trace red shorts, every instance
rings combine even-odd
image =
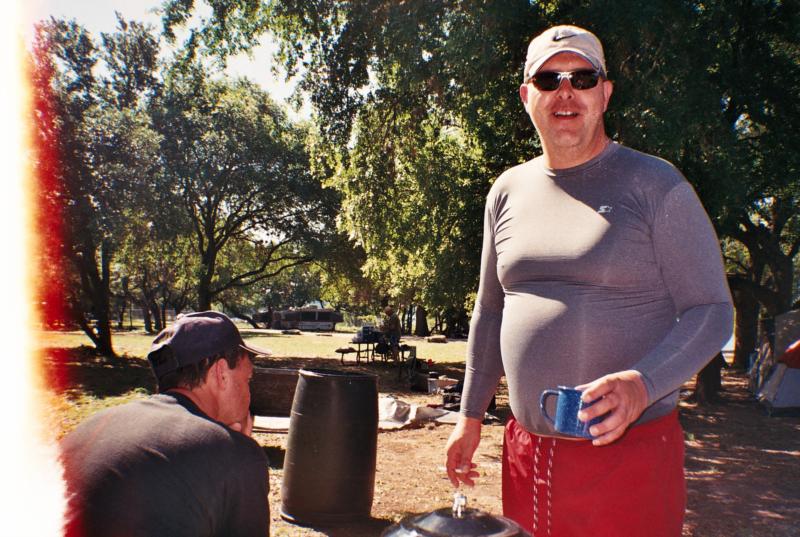
[[[524,430],[513,417],[506,425],[503,450],[502,493],[504,515],[516,521],[535,537],[680,537],[686,502],[684,475],[684,443],[683,432],[675,411],[668,415],[628,430],[623,437],[609,446],[596,447],[586,440],[574,441],[537,436]]]

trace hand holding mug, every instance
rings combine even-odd
[[[634,370],[628,370],[604,376],[590,383],[575,387],[582,392],[582,401],[597,401],[592,406],[583,408],[579,413],[579,419],[589,421],[605,414],[609,415],[600,423],[590,426],[590,433],[594,436],[593,445],[598,446],[610,444],[622,436],[628,427],[639,418],[648,405],[648,393],[641,373]]]

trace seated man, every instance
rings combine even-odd
[[[397,359],[399,350],[399,343],[401,335],[401,324],[399,319],[392,306],[387,306],[384,311],[386,316],[382,324],[381,329],[389,346],[389,353],[391,358],[395,360]]]
[[[157,379],[160,394],[102,411],[82,423],[61,441],[61,455],[68,494],[65,536],[265,536],[269,534],[268,463],[264,452],[250,436],[252,428],[249,383],[253,370],[251,355],[269,353],[245,344],[233,322],[221,313],[209,311],[184,315],[156,337],[147,357]]]

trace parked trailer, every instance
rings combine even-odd
[[[331,309],[309,308],[300,308],[273,312],[272,328],[279,329],[296,329],[313,331],[314,330],[335,330],[336,323],[344,321],[341,312]]]

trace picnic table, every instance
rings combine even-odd
[[[336,352],[340,354],[340,360],[343,366],[345,363],[345,356],[355,353],[356,364],[360,364],[362,356],[367,363],[375,361],[375,355],[378,354],[384,362],[389,361],[391,354],[391,350],[388,346],[382,332],[372,328],[364,334],[360,333],[351,339],[348,346],[337,348]],[[401,375],[403,369],[407,362],[413,361],[416,357],[416,347],[403,344],[401,340],[397,349],[397,355],[396,359],[398,366],[398,375]],[[406,354],[409,355],[407,359]]]
[[[373,337],[366,339],[355,337],[349,342],[350,346],[336,349],[336,352],[340,354],[341,363],[344,365],[345,356],[349,354],[355,354],[356,363],[359,364],[363,356],[367,363],[375,360],[375,346],[379,341],[380,333],[373,333]]]
[[[374,341],[357,341],[351,340],[351,344],[356,346],[356,362],[359,363],[362,356],[363,355],[367,363],[370,361],[374,361],[375,348],[376,342]]]

